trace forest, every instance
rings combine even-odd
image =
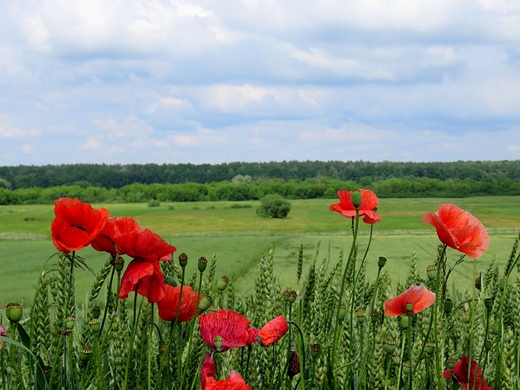
[[[35,166],[0,166],[0,204],[21,204],[50,203],[62,196],[75,197],[88,202],[148,202],[152,200],[168,202],[215,200],[243,201],[260,199],[267,194],[279,194],[288,199],[334,198],[338,189],[368,188],[377,193],[379,197],[464,197],[478,195],[520,195],[520,160],[508,161],[470,161],[417,163],[411,162],[320,161],[240,162],[216,164],[133,164],[127,165],[81,164]]]

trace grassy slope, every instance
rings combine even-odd
[[[337,214],[327,211],[332,200],[294,200],[289,218],[282,220],[262,219],[256,216],[254,208],[230,209],[231,202],[180,203],[171,211],[166,203],[157,208],[148,208],[146,204],[112,204],[95,206],[108,208],[112,215],[133,215],[142,226],[156,231],[177,247],[178,253],[185,252],[190,256],[190,273],[195,267],[196,260],[201,256],[209,258],[216,252],[218,260],[217,275],[226,275],[232,278],[240,289],[252,289],[256,271],[255,266],[260,255],[267,252],[271,246],[275,246],[275,271],[283,287],[302,288],[296,284],[296,264],[300,243],[305,247],[305,272],[314,259],[321,261],[325,256],[336,262],[341,248],[348,252],[349,245],[350,222]],[[442,202],[452,202],[473,213],[491,230],[491,247],[477,263],[478,270],[484,270],[495,255],[499,263],[505,263],[520,224],[520,197],[478,197],[461,199],[381,199],[379,210],[384,220],[375,226],[376,230],[368,259],[368,278],[374,277],[378,255],[389,259],[387,270],[395,280],[404,280],[412,252],[417,253],[418,269],[423,275],[427,265],[433,263],[438,242],[433,229],[420,220],[426,211],[434,211]],[[44,263],[55,251],[49,239],[49,227],[53,217],[52,206],[0,206],[0,257],[2,265],[0,304],[4,305],[11,301],[32,301],[35,283]],[[473,261],[469,259],[453,275],[452,281],[470,287],[473,276]],[[96,272],[107,257],[88,248],[80,252]],[[92,277],[88,272],[79,270],[76,274],[78,295],[85,294],[90,288]],[[362,226],[360,250],[366,246],[368,234],[367,226]],[[449,251],[450,259],[458,259],[458,252]],[[249,202],[254,207],[259,202]],[[52,259],[45,269],[52,266]]]

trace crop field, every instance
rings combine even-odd
[[[314,200],[291,200],[291,211],[287,219],[262,219],[255,213],[260,202],[205,202],[162,204],[158,207],[149,207],[145,204],[105,204],[92,206],[108,208],[113,216],[133,216],[142,227],[151,229],[177,247],[177,253],[186,252],[190,259],[188,272],[194,272],[198,257],[217,257],[217,276],[227,275],[239,290],[252,289],[259,258],[273,249],[275,273],[283,286],[298,290],[302,288],[296,277],[296,267],[300,245],[304,248],[304,274],[312,262],[335,264],[342,250],[348,250],[350,246],[351,221],[327,209],[335,200]],[[388,260],[386,270],[394,281],[404,281],[412,256],[416,257],[418,273],[425,276],[425,268],[434,262],[438,241],[434,228],[420,220],[424,213],[436,210],[441,203],[453,203],[475,215],[487,227],[491,237],[490,248],[476,263],[469,258],[455,270],[450,280],[460,288],[471,287],[475,264],[477,272],[485,270],[494,259],[500,265],[506,263],[512,245],[520,230],[520,197],[475,197],[458,199],[381,199],[378,211],[383,220],[375,225],[369,253],[367,257],[367,278],[373,278],[377,270],[377,258],[384,255]],[[0,258],[2,266],[0,305],[4,305],[11,301],[31,304],[39,272],[53,269],[56,251],[50,240],[50,226],[53,216],[53,205],[19,205],[15,206],[0,206]],[[87,247],[78,253],[95,273],[108,256]],[[79,300],[89,291],[93,276],[89,270],[77,270],[76,275],[76,290]],[[359,258],[363,255],[369,240],[369,226],[362,224],[359,245]],[[448,252],[450,266],[459,257],[459,253],[452,250]]]

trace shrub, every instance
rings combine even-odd
[[[155,199],[150,199],[152,200],[149,200],[147,204],[148,204],[148,207],[159,207],[160,205],[160,201]]]
[[[266,218],[283,218],[287,217],[291,207],[290,203],[279,195],[275,194],[271,194],[263,197],[260,201],[261,205],[256,211],[259,216]]]

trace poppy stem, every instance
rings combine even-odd
[[[345,268],[343,272],[341,285],[339,294],[338,299],[334,329],[333,336],[332,350],[330,360],[328,363],[332,366],[331,371],[335,371],[334,370],[335,359],[339,341],[338,341],[340,330],[344,329],[340,322],[340,313],[342,302],[346,287],[346,283],[348,276],[350,268],[351,263],[353,260],[356,245],[359,223],[359,209],[356,209],[356,215],[354,223],[353,236],[352,242],[348,259]],[[352,320],[352,313],[350,313],[350,320]]]
[[[105,307],[104,313],[100,329],[98,334],[101,336],[107,316],[108,309],[109,307],[109,301],[107,300]],[[111,299],[112,295],[112,285],[115,272],[115,266],[113,266],[112,269],[111,277],[109,283],[107,292],[107,296]],[[119,296],[119,290],[118,288],[117,296]],[[117,301],[116,303],[116,308],[117,306]]]

